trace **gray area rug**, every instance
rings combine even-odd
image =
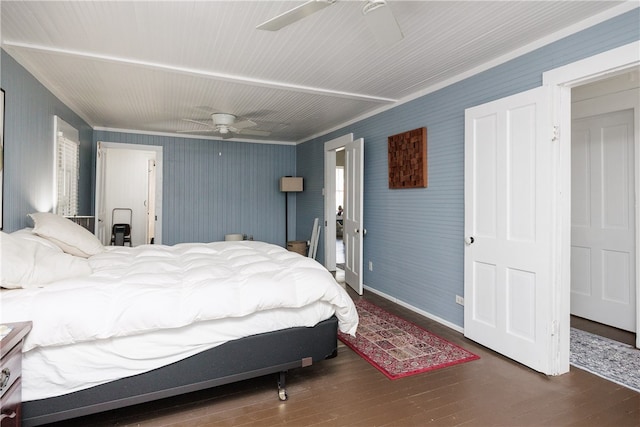
[[[608,380],[636,391],[640,393],[640,351],[629,345],[573,328],[571,328],[570,337],[570,364],[580,369],[585,370]]]

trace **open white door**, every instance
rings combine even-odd
[[[107,236],[106,224],[105,179],[107,156],[107,152],[103,147],[101,142],[97,142],[96,172],[95,212],[96,217],[94,226],[95,228],[94,233],[103,245],[107,245],[111,235]]]
[[[553,302],[552,198],[556,190],[552,184],[554,159],[553,140],[550,111],[550,89],[541,87],[466,110],[465,119],[465,260],[464,285],[465,293],[464,330],[465,336],[537,371],[552,375],[552,352],[554,335]]]
[[[364,149],[364,140],[360,138],[345,145],[345,203],[343,217],[343,238],[345,246],[345,282],[355,290],[360,296],[363,292],[363,280],[362,276],[363,256],[363,238],[366,231],[363,227],[363,171]]]
[[[146,202],[147,210],[147,231],[145,243],[155,243],[155,233],[156,211],[156,204],[155,200],[156,192],[156,163],[155,159],[148,159],[148,179],[147,204]]]

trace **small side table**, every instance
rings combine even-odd
[[[10,332],[0,339],[0,426],[5,427],[21,426],[21,385],[22,349],[24,338],[28,334],[32,327],[32,322],[20,322],[18,323],[9,323],[1,326],[11,328]]]
[[[287,250],[298,253],[299,254],[305,256],[307,255],[307,242],[305,241],[288,241],[287,244]]]

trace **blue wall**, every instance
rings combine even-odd
[[[95,131],[94,142],[98,141],[163,146],[163,244],[223,240],[225,234],[238,233],[253,235],[254,239],[285,246],[285,194],[279,192],[279,177],[295,174],[295,146],[284,145],[245,143],[232,141],[195,139],[102,131]],[[289,200],[289,210],[291,215],[289,240],[294,239],[296,195],[291,193]]]
[[[53,208],[54,144],[54,114],[78,129],[80,140],[80,164],[79,215],[89,215],[93,205],[91,198],[91,169],[92,131],[91,127],[51,93],[9,55],[2,50],[1,55],[1,76],[0,85],[5,91],[4,164],[4,214],[3,230],[9,232],[32,225],[28,221],[27,214],[37,211],[49,211]]]
[[[365,140],[364,181],[364,225],[368,231],[364,243],[364,285],[460,326],[463,326],[463,307],[455,303],[455,295],[463,295],[464,169],[464,109],[542,85],[542,72],[640,39],[640,9],[629,12],[435,92],[298,146],[297,159],[298,173],[307,177],[307,186],[313,190],[299,194],[297,216],[298,232],[303,233],[314,217],[323,218],[323,198],[319,190],[323,187],[323,143],[349,132]],[[428,189],[388,190],[387,136],[427,126],[428,152]],[[318,260],[324,260],[324,245],[320,242]],[[375,269],[371,272],[366,268],[368,261],[372,261]]]

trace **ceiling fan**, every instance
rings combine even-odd
[[[235,115],[227,113],[219,113],[211,113],[210,117],[211,121],[207,121],[188,119],[182,119],[185,121],[198,124],[206,127],[206,129],[191,131],[177,131],[181,133],[210,132],[219,133],[223,139],[231,138],[236,135],[261,136],[269,136],[270,132],[253,129],[248,129],[257,125],[255,122],[245,118],[240,118]]]
[[[397,42],[403,38],[402,32],[389,6],[385,0],[366,0],[363,5],[362,12],[366,24],[375,37],[379,45],[383,47],[387,47]],[[272,31],[276,31],[302,19],[335,3],[337,0],[310,0],[259,25],[258,24],[257,29]]]

